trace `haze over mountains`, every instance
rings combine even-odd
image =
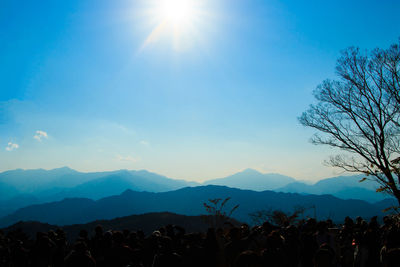
[[[0,173],[0,216],[27,205],[32,204],[61,200],[67,197],[82,197],[96,199],[117,194],[129,189],[138,191],[159,192],[163,192],[185,187],[190,186],[199,185],[196,183],[173,179],[143,170],[137,171],[118,170],[118,171],[103,172],[83,173],[65,167],[48,171],[43,169],[33,170],[21,170],[21,169]]]
[[[258,191],[271,190],[275,190],[297,181],[294,178],[278,174],[263,174],[253,169],[247,169],[238,173],[222,178],[209,180],[203,183],[209,185],[221,185],[236,188],[253,190]]]
[[[360,175],[335,177],[321,180],[311,185],[297,181],[293,178],[278,174],[263,174],[255,170],[249,169],[224,178],[209,180],[202,184],[194,182],[173,179],[143,170],[137,171],[122,170],[105,172],[82,173],[66,167],[52,170],[16,170],[0,173],[0,217],[8,215],[7,219],[1,221],[4,223],[22,219],[26,220],[33,219],[35,213],[40,218],[41,210],[49,211],[53,206],[55,210],[62,209],[66,214],[57,214],[54,223],[79,223],[102,218],[110,220],[114,216],[123,216],[138,213],[170,211],[190,215],[199,215],[200,210],[204,212],[202,205],[198,208],[191,206],[195,204],[201,204],[209,198],[220,198],[224,195],[232,196],[223,192],[239,195],[238,191],[230,191],[234,188],[256,191],[260,194],[270,194],[274,193],[276,198],[284,195],[271,192],[261,192],[267,190],[294,194],[283,194],[295,196],[290,201],[309,205],[316,205],[313,201],[303,201],[302,198],[317,197],[311,195],[325,195],[318,201],[329,199],[334,202],[339,200],[325,194],[330,194],[342,199],[357,199],[367,201],[371,203],[383,200],[389,196],[375,192],[376,184],[368,180],[360,184],[359,180],[364,176]],[[95,217],[99,213],[89,211],[89,207],[95,211],[98,202],[103,203],[107,197],[120,198],[128,193],[149,196],[137,201],[129,199],[129,203],[135,203],[135,209],[128,205],[124,212],[118,213],[118,208],[108,205],[112,210],[112,214],[104,214],[100,217]],[[156,196],[173,196],[183,190],[194,190],[198,187],[205,188],[210,192],[217,190],[214,194],[204,194],[186,208],[182,207],[181,199],[174,202],[167,198],[162,200],[158,207],[144,205]],[[270,198],[265,196],[262,201],[251,198],[247,201],[255,201],[259,209],[267,207],[271,202],[263,201]],[[249,221],[248,214],[250,208],[244,210],[241,205],[242,212],[238,218]],[[274,208],[289,209],[284,202],[278,202]],[[68,221],[68,218],[79,218],[86,219],[82,221]],[[87,206],[88,210],[73,210],[77,206],[83,209]],[[379,210],[369,206],[366,210],[373,211]],[[28,205],[50,203],[43,205],[27,207]],[[184,199],[193,198],[192,194],[188,194]],[[223,187],[212,187],[203,185],[219,185]],[[106,213],[105,206],[98,209]],[[337,209],[330,209],[332,213],[337,213]],[[237,204],[247,200],[243,197]],[[368,207],[369,203],[363,203],[363,207]],[[162,206],[164,202],[171,205]],[[50,222],[48,217],[42,217]],[[248,191],[240,190],[243,194]],[[284,198],[280,201],[289,201]],[[181,205],[181,209],[175,206]]]
[[[366,176],[361,174],[360,175],[346,176],[341,176],[324,179],[319,181],[312,185],[299,182],[295,182],[288,184],[281,188],[277,189],[277,191],[286,192],[308,194],[315,194],[319,195],[324,194],[330,194],[340,198],[347,199],[361,199],[366,201],[373,202],[379,201],[389,197],[388,195],[376,193],[377,185],[374,181],[368,180],[361,182],[359,181]]]
[[[197,186],[201,183],[173,179],[144,170],[134,171],[122,170],[103,172],[94,172],[84,173],[73,170],[67,167],[50,170],[23,170],[19,169],[0,173],[0,201],[9,200],[16,197],[35,198],[47,201],[61,199],[68,197],[86,197],[95,199],[120,193],[127,189],[138,191],[163,192],[190,186]],[[300,182],[291,177],[278,174],[264,174],[252,169],[248,169],[223,178],[208,180],[202,184],[207,185],[221,185],[235,188],[259,191],[272,190],[286,192],[312,194],[332,194],[344,198],[358,198],[373,202],[383,199],[384,195],[375,193],[376,184],[370,181],[359,182],[363,175],[341,176],[321,180],[312,185]],[[351,194],[359,192],[357,196]]]
[[[114,188],[117,184],[122,186],[124,190],[129,188],[134,190],[158,192],[167,191],[191,185],[196,185],[196,183],[173,179],[143,170],[135,171],[122,170],[103,172],[94,172],[84,173],[73,170],[67,167],[50,170],[36,169],[38,170],[25,170],[19,169],[0,173],[0,188],[2,195],[0,199],[8,198],[19,194],[50,195],[55,192],[65,191],[72,192],[72,189],[81,190],[86,186],[94,186],[98,188],[111,186],[110,193],[113,194],[115,189]],[[6,192],[3,188],[10,190]]]

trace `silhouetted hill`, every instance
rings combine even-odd
[[[278,174],[263,174],[255,170],[251,169],[246,169],[246,170],[224,178],[215,179],[204,182],[204,184],[209,185],[221,185],[235,188],[252,190],[256,191],[273,190],[285,186],[290,183],[295,182],[294,178]]]
[[[98,224],[102,225],[105,231],[110,229],[115,230],[123,230],[127,229],[133,231],[142,230],[147,235],[160,228],[169,224],[183,227],[188,232],[205,232],[210,225],[207,223],[207,219],[202,216],[188,216],[165,212],[160,213],[149,213],[138,215],[134,215],[116,218],[111,220],[97,220],[85,224],[63,225],[65,226],[52,225],[35,221],[18,222],[6,228],[2,229],[5,233],[12,231],[22,230],[25,233],[32,238],[34,238],[37,232],[47,232],[50,230],[55,230],[61,227],[66,233],[69,240],[73,241],[78,237],[79,231],[83,229],[92,234],[94,229]],[[233,220],[232,223],[239,224]]]
[[[228,210],[236,204],[241,204],[232,216],[240,221],[250,222],[249,213],[263,209],[280,209],[284,211],[292,211],[295,206],[302,206],[307,208],[305,215],[313,216],[314,210],[310,208],[315,206],[317,218],[331,218],[340,222],[347,216],[361,216],[366,218],[376,215],[382,215],[381,211],[384,207],[359,200],[344,200],[328,195],[304,195],[289,193],[279,193],[271,191],[258,192],[249,190],[243,190],[221,186],[209,186],[189,187],[173,191],[159,193],[139,192],[128,190],[121,194],[100,199],[96,201],[85,199],[66,199],[62,201],[30,206],[19,210],[1,219],[0,226],[7,226],[22,220],[32,220],[61,225],[67,224],[86,223],[93,220],[102,219],[110,219],[131,214],[139,214],[151,212],[162,212],[166,211],[186,215],[198,215],[205,214],[203,203],[210,199],[232,197],[227,206]]]
[[[20,194],[16,196],[9,199],[4,200],[0,201],[0,217],[9,214],[19,208],[40,203],[40,202],[37,198],[32,195],[26,194]]]

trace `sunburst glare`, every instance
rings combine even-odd
[[[162,39],[170,39],[172,42],[174,50],[178,51],[189,46],[195,42],[200,40],[200,32],[210,14],[209,14],[206,0],[152,0],[147,1],[145,14],[147,18],[146,19],[154,24],[153,28],[142,45],[142,50],[150,44],[158,42]]]
[[[195,7],[193,1],[181,0],[162,0],[158,8],[159,16],[164,20],[170,23],[177,24],[185,23],[190,21],[195,15]]]

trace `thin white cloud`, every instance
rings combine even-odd
[[[117,160],[122,162],[126,162],[135,163],[139,161],[139,159],[131,156],[125,156],[117,155]]]
[[[36,133],[33,138],[40,142],[41,142],[43,138],[47,139],[48,138],[48,134],[46,132],[39,130],[37,130]]]
[[[8,151],[12,151],[19,148],[19,145],[15,143],[9,142],[7,147],[5,148],[7,152]]]
[[[143,140],[139,142],[141,143],[139,144],[147,146],[150,144],[148,141]]]

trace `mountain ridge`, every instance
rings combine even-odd
[[[306,194],[330,194],[343,199],[362,199],[371,203],[385,199],[385,195],[376,193],[373,189],[374,183],[370,181],[358,182],[364,175],[348,176],[340,176],[323,179],[311,185],[298,181],[291,177],[278,174],[264,174],[249,168],[229,176],[222,178],[208,180],[203,183],[190,182],[180,179],[174,179],[145,170],[130,170],[124,169],[112,171],[83,173],[67,167],[62,167],[57,169],[47,170],[42,169],[26,170],[18,169],[0,173],[0,217],[11,213],[27,205],[58,201],[66,198],[81,197],[95,200],[110,196],[120,194],[129,188],[136,191],[165,192],[185,187],[215,184],[256,191],[273,190],[279,192]],[[17,187],[21,184],[25,185],[21,188]]]
[[[258,210],[267,209],[279,209],[286,212],[292,211],[295,206],[302,206],[306,208],[305,216],[312,216],[314,207],[318,218],[330,218],[341,222],[347,215],[358,216],[368,218],[376,215],[383,216],[382,210],[388,207],[389,201],[373,204],[360,200],[343,200],[330,195],[303,195],[292,193],[275,192],[267,190],[260,192],[249,190],[243,190],[224,186],[206,185],[208,186],[188,187],[172,191],[156,193],[127,190],[118,195],[111,196],[97,200],[72,198],[59,201],[25,207],[11,214],[0,219],[0,226],[6,226],[22,220],[34,220],[57,225],[84,223],[94,220],[103,219],[110,219],[123,216],[153,212],[171,212],[186,215],[201,215],[206,213],[203,204],[212,199],[219,198],[223,199],[231,197],[226,206],[228,212],[235,205],[240,204],[239,208],[234,212],[233,217],[240,221],[250,223],[249,214]]]
[[[244,189],[249,189],[257,191],[269,190],[273,190],[279,188],[288,184],[291,182],[297,181],[293,178],[288,176],[272,173],[264,174],[253,169],[247,168],[247,169],[229,176],[222,178],[213,179],[205,181],[203,184],[224,185]]]
[[[73,242],[79,237],[79,232],[83,229],[90,233],[92,233],[97,225],[101,225],[105,231],[112,230],[128,230],[135,231],[142,230],[147,235],[151,234],[154,231],[169,224],[172,225],[182,227],[188,232],[206,232],[210,225],[204,216],[190,216],[172,213],[170,212],[159,212],[155,213],[147,213],[114,218],[109,220],[97,220],[86,223],[87,224],[59,225],[53,225],[36,221],[21,221],[5,228],[1,229],[4,233],[15,231],[21,231],[27,234],[30,238],[35,239],[37,232],[48,232],[50,229],[54,231],[61,227],[65,231],[67,239],[71,242]],[[238,225],[238,221],[231,220],[231,223]]]

